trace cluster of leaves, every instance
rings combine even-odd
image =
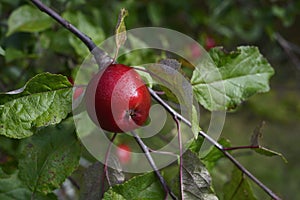
[[[53,192],[60,187],[67,178],[75,179],[81,183],[81,198],[86,199],[92,194],[88,191],[98,190],[103,183],[98,182],[87,184],[100,179],[99,173],[101,166],[95,170],[90,169],[100,164],[96,163],[89,168],[79,170],[79,157],[85,157],[85,153],[76,136],[75,129],[71,115],[72,93],[72,86],[66,77],[55,73],[69,75],[76,72],[74,69],[80,58],[86,56],[88,52],[85,46],[76,38],[63,29],[58,27],[49,17],[30,5],[24,4],[10,13],[7,22],[8,28],[0,34],[5,36],[5,41],[1,41],[0,55],[1,61],[5,63],[4,74],[7,78],[0,79],[4,90],[22,88],[11,92],[0,92],[0,165],[0,199],[57,199]],[[255,46],[238,47],[234,52],[227,53],[221,48],[214,48],[209,52],[218,74],[211,70],[205,77],[197,70],[192,71],[191,80],[194,94],[198,102],[209,111],[234,109],[241,103],[257,93],[269,91],[269,79],[274,72],[270,65]],[[211,187],[211,178],[209,174],[223,154],[214,147],[204,157],[199,154],[199,149],[202,143],[202,137],[193,141],[189,150],[183,156],[183,194],[186,199],[217,199]],[[103,199],[163,199],[165,194],[153,172],[137,176],[122,184],[118,184],[108,189]],[[219,198],[230,199],[242,199],[245,195],[250,199],[256,199],[248,182],[239,170],[234,169],[232,177],[224,188],[224,195],[218,194]],[[61,14],[81,30],[89,34],[95,43],[100,43],[104,38],[104,32],[100,27],[109,27],[106,23],[101,26],[94,24],[81,12],[72,12],[68,8]],[[177,175],[174,179],[174,174],[168,176],[167,169],[165,177],[169,184],[177,195],[179,194],[178,181],[178,166],[174,168]],[[152,3],[148,9],[152,13],[151,20],[159,24],[159,9]],[[225,88],[224,93],[219,94],[219,83]],[[221,139],[220,143],[225,146],[230,146],[229,142]],[[225,102],[218,102],[220,94],[225,96]],[[90,14],[98,16],[99,12],[92,8]],[[76,173],[81,173],[87,180],[82,181]],[[42,67],[26,70],[33,65],[37,66],[43,63]],[[70,7],[75,5],[61,1],[62,8],[65,3]],[[15,43],[16,38],[25,43],[19,44]],[[13,4],[8,0],[3,6]],[[101,197],[102,193],[95,193],[96,197]],[[47,70],[53,73],[39,73]],[[58,63],[47,62],[54,59]],[[31,78],[25,85],[24,80]],[[111,173],[116,176],[117,171]],[[92,1],[91,6],[96,3]]]
[[[276,2],[260,1],[256,2],[242,1],[237,4],[234,0],[218,1],[220,0],[206,1],[175,2],[171,1],[157,2],[135,2],[130,0],[122,1],[112,1],[108,4],[104,1],[91,0],[87,3],[83,0],[69,1],[61,0],[57,1],[43,1],[48,5],[54,8],[73,24],[81,30],[85,30],[97,45],[107,36],[113,35],[118,11],[123,7],[127,8],[131,13],[126,23],[131,28],[147,26],[160,26],[174,29],[192,36],[203,44],[208,35],[212,36],[218,44],[235,46],[241,42],[246,43],[264,40],[264,34],[268,33],[272,38],[274,32],[283,26],[290,26],[299,12],[299,2]],[[21,86],[34,75],[42,71],[49,71],[69,75],[77,65],[88,53],[83,44],[75,37],[57,25],[47,16],[33,8],[28,7],[28,3],[20,0],[13,1],[3,0],[0,6],[0,54],[4,54],[3,47],[5,45],[5,60],[1,59],[0,64],[10,66],[0,69],[0,75],[2,83],[1,90],[13,89]],[[44,30],[37,34],[29,34],[21,32],[15,32],[21,30],[32,32]]]

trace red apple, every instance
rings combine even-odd
[[[72,77],[67,77],[68,81],[73,85],[74,85],[74,81]]]
[[[212,48],[216,46],[216,42],[215,42],[214,38],[213,38],[209,36],[208,36],[205,41],[205,48],[206,50],[210,50]]]
[[[198,44],[196,43],[194,43],[189,46],[191,53],[192,58],[196,58],[196,59],[200,57],[202,53],[200,48]]]
[[[84,91],[85,90],[81,87],[76,87],[73,95],[73,99],[76,100]],[[68,77],[69,82],[74,86],[74,81],[72,77]]]
[[[81,87],[76,87],[74,92],[73,99],[77,99],[80,95],[81,97],[81,95],[84,91],[85,90]]]
[[[119,146],[118,144],[116,155],[117,153],[117,157],[118,157],[121,164],[126,164],[130,161],[131,157],[131,150],[129,146],[125,144],[120,144]]]
[[[143,125],[146,120],[147,120],[151,103],[151,99],[149,91],[138,73],[132,68],[122,64],[112,64],[105,69],[98,72],[88,84],[86,92],[86,106],[88,114],[95,124],[99,125],[103,129],[112,132],[125,132],[133,130]]]

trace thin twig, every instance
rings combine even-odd
[[[167,199],[168,194],[170,195],[172,199],[177,199],[177,198],[170,189],[162,176],[159,171],[150,153],[148,148],[141,139],[136,133],[135,131],[131,131],[131,133],[140,147],[144,153],[150,165],[154,171],[164,189],[166,193],[166,195],[165,199]]]
[[[243,146],[229,147],[223,147],[223,150],[228,151],[234,150],[247,149],[256,149],[261,147],[259,146],[255,146],[249,145],[251,146]]]
[[[79,185],[76,181],[77,180],[75,180],[70,176],[69,175],[68,179],[77,190],[80,190],[80,186]]]
[[[182,142],[181,133],[180,122],[177,117],[174,117],[174,119],[176,123],[178,135],[179,152],[179,179],[180,189],[181,199],[184,200],[183,193],[183,160],[182,153],[183,155],[182,148]]]
[[[289,58],[290,58],[294,65],[295,65],[296,69],[300,70],[300,61],[298,57],[294,54],[293,49],[293,48],[288,41],[283,38],[279,33],[275,33],[275,38],[280,45],[283,49]]]
[[[275,39],[279,42],[283,44],[284,44],[284,46],[288,47],[290,50],[296,53],[300,54],[300,47],[297,45],[285,39],[280,33],[276,32],[275,35]]]
[[[175,157],[176,156],[177,158],[178,155],[174,153],[165,151],[160,151],[154,150],[148,147],[149,151],[149,152],[158,154],[167,155],[174,156]]]

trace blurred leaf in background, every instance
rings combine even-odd
[[[299,149],[298,145],[300,141],[299,131],[300,109],[300,71],[296,64],[292,62],[293,58],[287,54],[274,35],[279,32],[288,42],[289,48],[295,51],[295,56],[299,57],[300,41],[299,35],[300,9],[300,1],[272,1],[264,0],[260,1],[206,0],[199,1],[195,0],[179,1],[168,0],[164,1],[137,1],[129,0],[121,1],[113,0],[108,2],[103,0],[77,0],[73,1],[61,0],[45,0],[44,2],[68,19],[82,31],[86,33],[98,44],[107,37],[113,35],[120,8],[126,8],[130,14],[126,19],[126,29],[148,26],[159,26],[176,30],[192,37],[205,47],[207,38],[211,38],[215,41],[215,45],[223,46],[230,51],[241,45],[257,46],[262,54],[272,65],[275,69],[276,73],[271,80],[271,91],[266,94],[253,96],[233,113],[228,114],[222,136],[230,140],[232,146],[247,144],[252,131],[262,119],[266,121],[263,145],[283,154],[290,163],[286,164],[279,158],[269,158],[250,152],[235,154],[243,164],[267,185],[285,199],[299,199],[300,195],[298,191],[300,175]],[[69,32],[32,6],[28,1],[20,1],[2,0],[0,4],[0,92],[6,92],[23,87],[26,82],[37,74],[43,72],[50,72],[74,77],[78,68],[88,52],[87,48]],[[18,165],[18,158],[21,147],[18,140],[0,137],[0,160],[0,164],[4,171],[0,176],[6,176],[8,182],[16,177],[17,172],[14,166]],[[221,159],[215,165],[213,176],[213,185],[226,183],[230,178],[230,164]],[[141,62],[153,62],[154,56],[146,52],[134,52],[119,58],[126,63],[137,65]],[[201,116],[201,129],[206,130],[209,123],[209,114],[204,112]],[[260,199],[265,199],[265,194],[255,187],[253,192]],[[191,74],[193,69],[183,64],[181,69],[187,74]],[[111,188],[110,193],[117,196],[122,196]],[[216,193],[221,192],[216,186]],[[172,119],[167,125],[171,127]]]

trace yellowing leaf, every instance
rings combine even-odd
[[[117,51],[118,53],[118,49],[125,43],[127,38],[126,31],[125,21],[124,20],[127,15],[128,15],[128,11],[124,8],[122,8],[119,15],[115,33],[116,35],[116,41]]]

